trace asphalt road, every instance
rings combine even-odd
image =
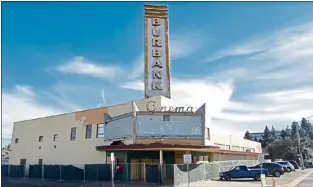
[[[313,185],[313,174],[312,174],[306,178],[300,182],[300,183],[295,186],[297,187],[312,187]]]

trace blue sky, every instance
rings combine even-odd
[[[220,131],[238,132],[263,130],[265,125],[275,125],[277,129],[284,128],[294,120],[313,114],[313,3],[296,2],[290,3],[269,3],[177,2],[166,2],[169,8],[171,64],[173,98],[179,104],[199,106],[206,101],[210,114],[214,119],[211,124]],[[3,100],[3,136],[9,138],[12,130],[13,121],[28,119],[100,106],[116,104],[143,97],[143,2],[31,2],[2,2],[2,78]]]

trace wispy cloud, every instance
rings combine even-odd
[[[299,25],[290,27],[291,28],[286,28],[269,33],[265,35],[254,36],[244,42],[232,46],[221,50],[215,53],[208,56],[203,60],[206,62],[210,62],[218,60],[227,57],[232,56],[236,56],[256,54],[261,53],[268,52],[274,49],[279,49],[281,48],[285,50],[290,47],[294,49],[297,45],[302,46],[310,43],[309,39],[311,35],[313,26],[313,21],[308,23]]]
[[[57,68],[58,71],[65,73],[73,74],[77,74],[95,77],[98,78],[110,79],[115,78],[117,74],[121,72],[121,68],[111,65],[105,66],[107,65],[101,65],[86,59],[83,57],[75,57],[64,64],[58,67]]]
[[[101,103],[98,104],[97,107],[105,106],[106,102],[104,90],[102,87],[101,92],[101,99],[102,99]]]
[[[4,91],[2,95],[3,113],[2,120],[2,138],[10,138],[12,131],[13,127],[13,123],[17,121],[25,120],[42,117],[63,113],[68,111],[59,106],[52,105],[42,104],[39,99],[40,95],[39,95],[33,91],[30,86],[24,85],[15,85],[14,89],[9,91]]]

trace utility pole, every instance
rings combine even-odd
[[[300,134],[299,129],[299,124],[297,121],[296,125],[296,129],[297,133],[296,132],[297,136],[298,146],[298,151],[300,155],[301,161],[300,159],[300,163],[303,171],[305,168],[304,167],[304,163],[303,156],[301,150]]]

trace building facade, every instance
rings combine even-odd
[[[133,150],[132,145],[144,145],[169,144],[185,145],[186,147],[179,149],[188,152],[188,149],[195,153],[195,160],[203,159],[203,156],[207,156],[208,161],[221,160],[228,160],[249,159],[256,158],[261,151],[259,143],[242,139],[234,138],[230,136],[219,135],[210,133],[209,124],[205,124],[205,113],[201,112],[205,104],[194,112],[147,111],[148,104],[153,101],[155,105],[162,106],[162,100],[165,106],[169,100],[161,95],[147,99],[139,100],[118,105],[87,110],[47,117],[19,122],[15,122],[13,128],[10,159],[10,164],[19,164],[23,163],[32,164],[37,164],[40,162],[46,164],[94,164],[107,163],[107,151],[112,151]],[[130,148],[118,148],[110,147],[117,143],[122,145],[126,145]],[[151,150],[157,151],[163,147],[151,148]],[[203,150],[191,146],[203,146]],[[164,148],[164,150],[170,150],[171,148]],[[110,146],[105,148],[100,148],[104,146]]]

